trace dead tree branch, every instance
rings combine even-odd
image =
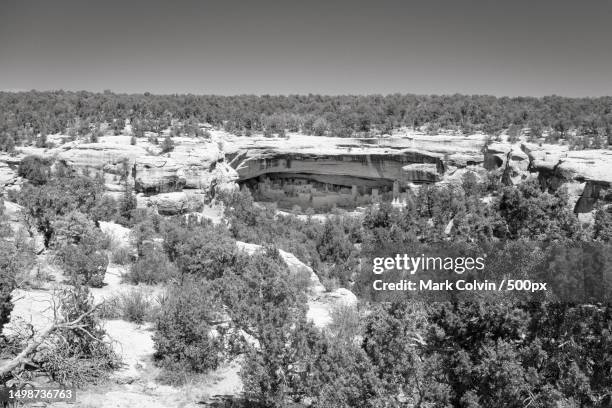
[[[11,360],[0,366],[0,378],[6,377],[13,371],[22,367],[29,362],[29,358],[48,337],[55,332],[61,330],[81,330],[89,334],[86,329],[85,325],[81,323],[84,319],[92,314],[98,309],[99,305],[92,308],[71,321],[63,322],[56,319],[51,325],[39,333],[32,336],[23,350]]]

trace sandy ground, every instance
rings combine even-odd
[[[148,381],[147,377],[156,372],[145,369],[142,370],[142,377],[131,383],[113,384],[77,391],[77,400],[75,404],[58,403],[51,406],[56,407],[109,408],[173,408],[200,407],[214,401],[219,400],[222,396],[237,395],[241,392],[241,383],[238,375],[239,366],[236,362],[223,367],[208,375],[179,387],[174,387],[160,384],[152,379]]]
[[[242,386],[238,373],[240,368],[238,363],[228,364],[205,376],[195,377],[179,388],[158,383],[157,378],[161,371],[153,363],[154,346],[152,339],[152,328],[150,324],[140,326],[135,324],[119,320],[112,320],[105,323],[108,336],[112,339],[116,351],[122,356],[125,366],[113,375],[113,383],[98,387],[92,387],[78,392],[76,407],[93,408],[146,408],[195,407],[214,400],[217,396],[234,396],[241,394]],[[54,404],[59,408],[68,404]]]
[[[77,400],[76,404],[58,403],[49,405],[55,407],[113,408],[150,408],[195,407],[214,400],[218,396],[239,396],[243,388],[239,376],[240,365],[236,362],[229,363],[206,375],[192,379],[183,386],[175,387],[161,384],[157,379],[161,372],[153,363],[154,346],[153,339],[153,327],[150,323],[141,325],[121,320],[107,320],[103,322],[108,337],[117,353],[122,357],[123,366],[113,374],[109,383],[102,386],[92,386],[77,392]],[[11,317],[11,324],[5,327],[4,334],[13,334],[18,330],[40,330],[51,324],[53,313],[53,293],[64,286],[61,271],[49,266],[48,270],[54,280],[40,289],[16,290],[14,294],[15,304]],[[123,283],[122,276],[125,272],[124,266],[110,264],[107,270],[104,287],[90,289],[96,303],[133,289],[144,290],[154,294],[160,288],[135,286]],[[45,264],[46,260],[43,255],[40,262]]]

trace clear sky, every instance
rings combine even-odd
[[[608,0],[378,0],[374,1],[346,0],[95,0],[0,0],[0,90],[59,89],[126,92],[232,94],[278,94],[301,93],[345,94],[392,93],[443,94],[544,95],[589,96],[612,95],[612,1]]]

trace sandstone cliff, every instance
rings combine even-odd
[[[287,138],[241,137],[214,130],[210,139],[176,137],[174,151],[162,154],[159,147],[142,138],[131,146],[129,136],[103,136],[98,143],[68,142],[51,149],[21,148],[16,156],[0,155],[0,185],[4,189],[21,183],[15,169],[21,159],[29,154],[52,157],[80,171],[103,172],[109,192],[120,191],[119,177],[127,172],[132,179],[137,193],[143,193],[145,205],[156,206],[161,213],[170,214],[192,211],[218,188],[232,188],[236,183],[269,174],[298,175],[324,183],[343,185],[390,186],[396,181],[405,189],[416,183],[460,182],[459,169],[501,170],[505,184],[519,184],[530,172],[537,173],[543,186],[553,190],[567,185],[577,212],[589,212],[612,181],[612,152],[607,150],[571,151],[565,146],[528,144],[492,143],[485,147],[485,135],[461,136],[438,135],[432,136],[415,133],[372,139],[321,137],[292,134]]]

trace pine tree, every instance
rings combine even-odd
[[[131,219],[131,211],[135,209],[137,205],[137,200],[133,192],[132,187],[127,177],[126,177],[123,190],[123,195],[119,204],[119,215],[126,219]]]
[[[171,151],[174,150],[175,144],[174,146],[174,142],[170,136],[167,136],[162,143],[161,147],[162,151],[162,153],[166,153]]]

